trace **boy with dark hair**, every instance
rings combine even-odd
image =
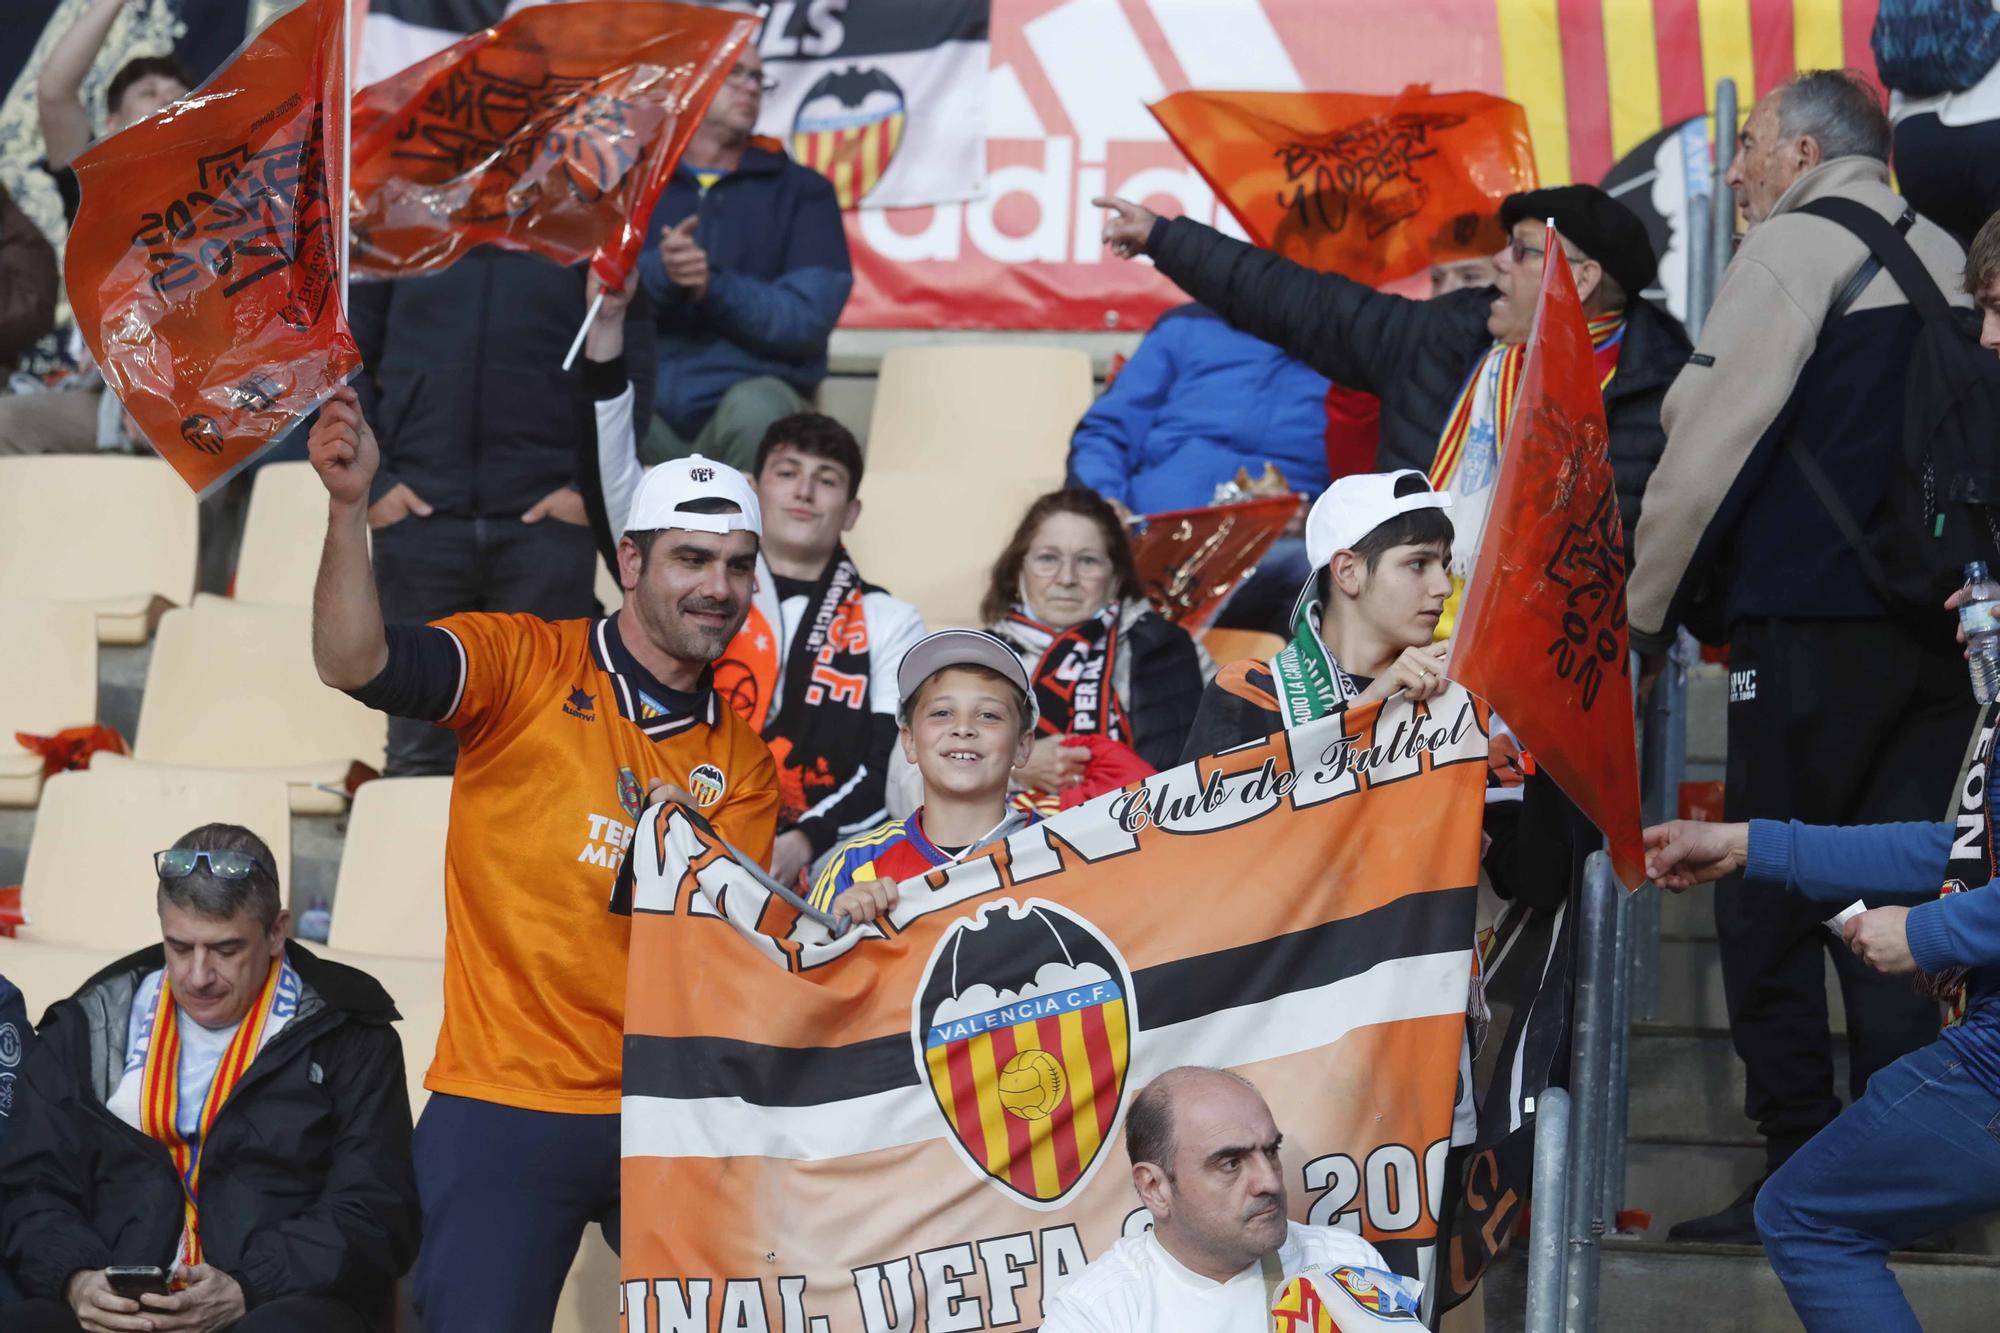
[[[843,845],[823,864],[810,896],[812,906],[862,923],[896,907],[898,880],[919,877],[1034,822],[1037,816],[1014,809],[1008,801],[1010,771],[1025,760],[1033,744],[1037,711],[1029,681],[1017,654],[1004,641],[982,630],[957,629],[930,634],[905,654],[898,669],[900,737],[905,756],[923,777],[923,804],[907,818],[894,820]]]
[[[1246,660],[1226,666],[1206,689],[1182,762],[1304,725],[1355,703],[1372,702],[1402,691],[1419,703],[1444,692],[1446,645],[1432,640],[1452,584],[1448,568],[1454,529],[1449,517],[1450,497],[1434,489],[1421,471],[1360,474],[1336,480],[1312,507],[1305,526],[1308,557],[1314,569],[1293,610],[1291,643],[1268,661]]]
[[[896,665],[925,630],[916,608],[865,582],[841,543],[861,515],[862,452],[852,433],[831,417],[805,411],[780,418],[767,430],[757,448],[754,484],[765,523],[755,595],[742,628],[716,666],[716,689],[769,744],[780,769],[780,812],[771,871],[788,886],[844,837],[872,827],[886,817],[885,784],[896,733]],[[584,385],[595,404],[596,438],[578,466],[587,504],[606,554],[644,470],[636,452],[634,392],[626,374],[624,310],[633,293],[609,290],[585,342]]]

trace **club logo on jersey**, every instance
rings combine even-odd
[[[863,200],[883,176],[900,145],[907,123],[907,104],[902,89],[882,69],[852,67],[820,77],[803,97],[793,121],[791,140],[793,157],[827,177],[834,184],[841,209],[852,209]]]
[[[1401,1287],[1392,1283],[1390,1275],[1352,1266],[1341,1266],[1332,1270],[1330,1275],[1336,1287],[1363,1309],[1384,1319],[1414,1320],[1418,1315],[1417,1305]]]
[[[1088,1179],[1114,1132],[1125,1091],[1134,1021],[1130,972],[1107,939],[1091,923],[1055,904],[1033,899],[1023,909],[1010,901],[991,902],[947,929],[933,953],[914,1004],[913,1046],[919,1072],[928,1082],[962,1159],[978,1175],[1034,1207],[1054,1207]]]
[[[567,715],[586,721],[594,721],[594,698],[580,687],[573,690],[563,705],[562,710]]]
[[[713,806],[721,800],[726,790],[726,778],[721,769],[713,764],[704,763],[693,769],[689,776],[689,791],[696,801],[697,806],[704,809]]]
[[[618,774],[616,792],[619,805],[629,817],[636,819],[640,813],[644,794],[638,778],[631,768],[620,767]]]

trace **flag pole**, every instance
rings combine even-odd
[[[340,219],[338,258],[341,311],[344,317],[349,311],[348,291],[350,279],[349,263],[351,224],[349,201],[351,193],[351,116],[353,99],[352,74],[353,29],[352,17],[355,0],[341,0],[341,75],[342,155],[341,196],[337,203]]]
[[[582,323],[574,338],[560,367],[566,372],[571,369],[590,329],[601,308],[604,298],[604,293],[601,289],[589,306]]]

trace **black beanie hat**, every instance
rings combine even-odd
[[[1603,268],[1634,300],[1657,276],[1657,260],[1643,222],[1633,212],[1597,186],[1569,185],[1511,194],[1503,200],[1500,210],[1501,225],[1510,231],[1521,219],[1554,220],[1557,232]]]

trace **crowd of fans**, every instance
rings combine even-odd
[[[1922,328],[1916,292],[1819,202],[1852,203],[1892,226],[1928,278],[2000,353],[2000,190],[1985,145],[2000,114],[2000,75],[1897,102],[1898,121],[1849,73],[1803,73],[1752,108],[1729,179],[1748,226],[1697,345],[1646,292],[1658,263],[1639,218],[1587,184],[1513,194],[1497,209],[1494,256],[1442,255],[1426,301],[1386,294],[1119,199],[1103,200],[1109,249],[1149,259],[1196,302],[1163,318],[1075,432],[1068,485],[1035,500],[993,562],[976,629],[938,630],[856,567],[842,540],[863,518],[865,453],[849,430],[811,407],[852,275],[830,184],[753,133],[766,83],[754,50],[733,69],[656,210],[643,263],[622,292],[534,257],[478,250],[441,275],[356,288],[351,317],[367,370],[320,412],[305,446],[331,501],[312,624],[321,678],[391,716],[389,773],[456,773],[446,866],[445,1017],[413,1136],[390,1000],[373,980],[290,942],[269,848],[232,826],[196,828],[157,860],[162,943],[106,969],[45,1017],[0,1148],[0,1257],[26,1302],[0,1307],[0,1329],[385,1328],[401,1276],[431,1331],[546,1328],[585,1227],[616,1235],[625,922],[604,910],[613,871],[587,856],[612,781],[628,818],[653,798],[684,802],[820,912],[866,922],[895,905],[898,881],[929,873],[1036,819],[1169,766],[1397,694],[1420,703],[1446,688],[1451,625],[1479,547],[1545,264],[1568,263],[1590,327],[1630,560],[1630,628],[1644,686],[1683,627],[1731,651],[1727,824],[1649,830],[1655,880],[1668,889],[1729,876],[1714,899],[1730,1021],[1767,1170],[1742,1197],[1671,1235],[1762,1243],[1811,1329],[1914,1327],[1885,1257],[2000,1199],[2000,1004],[1991,890],[1934,900],[1951,826],[1922,824],[1943,808],[1976,713],[1943,608],[1905,606],[1855,543],[1902,466],[1907,370]],[[1272,1264],[1381,1262],[1347,1234],[1287,1223],[1276,1125],[1255,1090],[1217,1071],[1174,1070],[1137,1097],[1127,1119],[1135,1187],[1156,1228],[1104,1254],[1049,1310],[1051,1329],[1210,1327],[1254,1307]],[[1222,664],[1142,595],[1129,534],[1135,516],[1209,503],[1243,471],[1312,501],[1220,620],[1277,635],[1271,656]],[[1542,909],[1561,904],[1596,836],[1554,784],[1524,761],[1494,766],[1483,868],[1493,893]],[[124,447],[121,414],[86,372],[63,388],[0,395],[0,454]],[[39,87],[47,160],[70,212],[89,120],[76,95],[120,0],[95,0],[51,51]],[[0,195],[0,363],[47,332],[55,305],[54,252]],[[105,106],[113,130],[188,92],[187,72],[157,57],[121,70]],[[1853,1055],[1846,1111],[1834,1083],[1821,951],[1838,967]],[[1902,977],[1972,968],[1968,1014],[1940,1038],[1935,1004]],[[599,297],[578,373],[557,370],[568,337]],[[1883,897],[1831,937],[1827,900]],[[623,604],[595,606],[596,562],[616,576]]]

